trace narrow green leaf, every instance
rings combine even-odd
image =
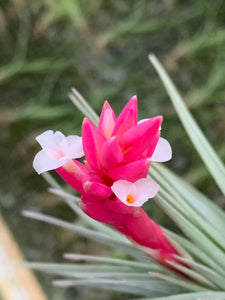
[[[74,203],[78,203],[80,198],[76,196],[64,191],[61,189],[53,188],[49,188],[48,191],[53,194],[63,198],[65,198],[72,201]]]
[[[194,257],[199,261],[203,263],[207,266],[208,266],[214,270],[219,274],[224,277],[225,277],[225,271],[223,267],[221,267],[221,265],[216,262],[210,257],[205,253],[198,247],[194,244],[188,240],[184,238],[173,232],[169,231],[169,230],[164,228],[164,230],[166,233],[166,234],[170,236],[180,244]]]
[[[102,233],[79,226],[53,217],[38,213],[29,211],[23,211],[22,214],[27,217],[58,226],[68,230],[74,231],[79,234],[85,237],[90,239],[101,243],[114,248],[120,249],[126,253],[129,254],[139,260],[146,260],[144,253],[144,252],[140,251],[130,244],[130,245],[127,243],[108,236]]]
[[[125,287],[134,288],[135,294],[149,295],[150,293],[155,292],[159,295],[164,295],[173,294],[177,292],[183,291],[183,293],[186,289],[177,286],[173,284],[167,283],[160,280],[152,280],[149,276],[149,280],[141,280],[125,279],[127,278],[117,280],[115,279],[110,279],[98,278],[79,280],[60,280],[54,281],[54,285],[67,287],[72,286],[88,286],[98,288],[104,288],[108,286],[112,288],[117,286],[117,287],[121,286]],[[126,292],[131,293],[132,290],[126,289]],[[163,284],[163,289],[161,288]]]
[[[185,279],[178,278],[178,276],[174,277],[165,275],[160,273],[153,272],[149,272],[150,275],[154,277],[162,279],[168,282],[170,282],[183,287],[192,291],[202,291],[206,290],[205,288],[201,287],[196,284],[195,284],[191,281],[189,281]]]
[[[169,235],[165,230],[164,232],[166,237],[171,244],[174,248],[179,254],[182,257],[189,258],[187,259],[192,259],[191,255],[187,252],[187,250],[182,247],[180,243],[179,243],[174,239],[173,239],[171,235]]]
[[[225,267],[225,253],[224,253],[213,243],[197,228],[191,223],[183,216],[177,211],[165,200],[161,197],[159,195],[156,199],[156,200],[159,204],[165,211],[181,229],[187,236],[191,238],[200,249],[207,254],[218,263],[222,266]]]
[[[214,285],[222,289],[223,290],[225,290],[225,278],[217,274],[216,272],[201,264],[189,259],[180,257],[179,256],[175,256],[176,258],[182,262],[198,272],[203,275],[212,282],[214,283]]]
[[[221,291],[215,292],[209,291],[207,292],[203,292],[187,293],[179,294],[168,296],[163,297],[145,298],[133,299],[136,300],[224,300],[225,298],[225,292],[219,292]]]
[[[27,262],[23,263],[18,263],[19,266],[23,266],[31,268],[36,270],[40,270],[48,272],[56,272],[58,271],[88,273],[110,273],[108,272],[115,273],[121,272],[125,273],[125,272],[129,273],[133,272],[134,268],[127,266],[116,266],[107,264],[103,265],[80,264],[78,263],[74,264],[68,263],[53,263],[33,262]],[[142,271],[143,270],[139,270],[140,275]],[[145,272],[147,275],[147,270]]]
[[[132,280],[149,280],[149,274],[132,273],[114,272],[98,272],[100,271],[94,272],[89,272],[69,271],[65,271],[57,270],[51,271],[45,270],[43,271],[49,274],[63,276],[66,280],[69,276],[70,279],[95,278],[110,278],[119,280],[124,278]]]
[[[211,289],[216,289],[216,286],[209,280],[206,277],[199,273],[185,266],[180,265],[182,264],[175,263],[171,261],[167,261],[167,263],[177,270],[181,272],[194,280],[194,282],[197,282]]]
[[[164,179],[168,184],[171,187],[170,192],[175,191],[181,195],[185,200],[187,202],[198,212],[198,214],[204,218],[207,216],[207,222],[213,226],[220,231],[225,225],[225,216],[224,212],[209,199],[195,188],[179,177],[173,172],[161,164],[156,163],[152,163],[150,171],[153,170],[157,171],[160,178],[159,180]]]
[[[224,182],[225,174],[225,168],[222,162],[215,152],[214,150],[205,137],[203,133],[194,119],[191,114],[186,107],[181,97],[176,88],[163,67],[158,60],[154,55],[150,54],[149,59],[155,68],[163,83],[182,123],[186,131],[199,154],[205,164],[219,187],[225,196],[225,186]]]
[[[150,271],[156,270],[160,270],[161,268],[160,267],[150,263],[145,263],[134,261],[124,259],[120,259],[108,257],[96,256],[92,255],[76,254],[70,253],[66,253],[65,255],[64,253],[64,258],[71,260],[78,261],[89,261],[93,262],[104,263],[123,266],[128,266],[133,267],[136,269],[142,269]]]
[[[97,125],[99,118],[99,117],[96,113],[90,106],[80,93],[74,88],[72,88],[72,93],[68,93],[70,94],[68,95],[71,100],[80,111],[90,119],[93,123]]]
[[[53,188],[63,191],[63,189],[59,184],[49,172],[45,172],[41,174],[41,175],[48,184]]]
[[[53,281],[53,285],[63,288],[71,287],[84,286],[87,288],[97,288],[103,290],[113,291],[126,293],[136,295],[140,295],[147,296],[150,294],[149,290],[138,286],[130,285],[125,285],[120,282],[114,280],[98,279],[93,280],[90,282],[86,279],[87,280],[83,279],[84,280],[57,280]],[[158,296],[158,293],[155,293],[154,296]]]
[[[217,229],[208,222],[208,217],[210,220],[210,212],[207,216],[207,218],[200,213],[196,212],[196,208],[190,205],[189,199],[184,198],[179,194],[179,190],[177,189],[176,180],[172,180],[170,179],[162,173],[157,175],[157,171],[153,168],[151,171],[152,177],[156,179],[161,183],[161,187],[158,194],[161,196],[180,213],[188,220],[200,230],[202,231],[215,243],[225,252],[225,239],[223,233]]]

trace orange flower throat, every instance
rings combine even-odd
[[[126,200],[126,201],[128,204],[132,204],[134,201],[133,197],[132,196],[128,194]]]

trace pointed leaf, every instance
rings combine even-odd
[[[225,174],[225,168],[222,162],[206,138],[191,114],[186,107],[182,98],[171,80],[163,67],[158,60],[154,55],[150,54],[149,57],[150,62],[152,63],[161,79],[167,91],[179,117],[186,131],[199,154],[205,164],[219,187],[225,196],[225,186],[224,182]]]

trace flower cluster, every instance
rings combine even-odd
[[[84,119],[82,127],[82,137],[74,136],[65,137],[61,132],[46,131],[36,138],[43,149],[35,157],[33,165],[35,170],[40,173],[54,169],[65,181],[81,194],[80,207],[87,215],[96,220],[112,226],[137,244],[153,249],[157,252],[158,261],[163,264],[168,260],[174,260],[173,255],[176,251],[166,238],[161,228],[151,220],[141,207],[148,199],[153,197],[157,194],[159,187],[157,183],[147,176],[151,161],[157,161],[161,162],[169,160],[172,154],[171,148],[167,140],[160,137],[162,116],[137,121],[137,99],[133,96],[117,118],[109,104],[105,101],[97,128],[88,118]],[[85,155],[85,159],[82,164],[78,159]]]

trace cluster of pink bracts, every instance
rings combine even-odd
[[[166,261],[176,261],[173,256],[177,252],[166,238],[161,228],[151,220],[140,206],[158,193],[159,185],[147,176],[151,161],[165,161],[171,159],[171,149],[169,143],[164,139],[160,137],[160,132],[162,117],[158,116],[153,118],[137,121],[137,100],[134,96],[127,104],[117,119],[109,104],[105,101],[97,128],[89,119],[85,118],[82,127],[82,137],[74,136],[65,137],[61,132],[46,131],[36,138],[43,149],[34,158],[34,168],[39,174],[53,169],[72,187],[81,194],[80,207],[87,215],[96,220],[112,226],[137,244],[156,250],[159,263],[168,265]],[[86,160],[82,164],[78,159],[85,155]]]

